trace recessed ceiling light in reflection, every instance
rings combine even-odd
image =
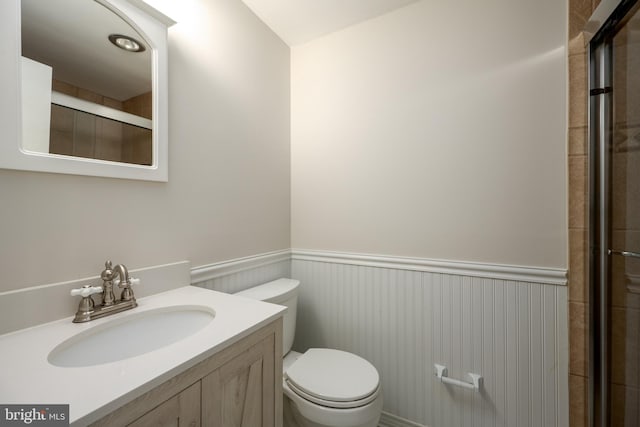
[[[112,34],[108,36],[110,42],[119,48],[131,52],[141,52],[146,50],[143,44],[137,40],[129,36],[117,34]]]

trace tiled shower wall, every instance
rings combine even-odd
[[[569,205],[569,326],[570,345],[569,378],[570,426],[580,427],[588,425],[588,264],[588,186],[587,181],[588,165],[587,113],[588,107],[587,88],[588,80],[587,53],[582,32],[588,19],[601,0],[569,0],[569,47],[568,51],[569,75],[569,122],[568,137]]]

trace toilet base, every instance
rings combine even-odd
[[[307,419],[301,414],[296,405],[291,399],[284,395],[283,398],[283,427],[337,427],[333,425],[327,425],[311,421]],[[340,426],[343,427],[378,427],[379,417],[376,418],[368,421],[368,422],[354,426]]]

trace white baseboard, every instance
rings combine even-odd
[[[383,412],[379,422],[378,427],[429,427],[424,425],[420,424],[414,422],[391,414],[386,412]]]

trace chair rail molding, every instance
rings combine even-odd
[[[289,249],[281,250],[254,255],[218,262],[197,267],[191,269],[191,283],[197,283],[204,282],[213,279],[272,264],[283,261],[289,261],[291,258],[291,252]]]
[[[293,248],[291,252],[291,260],[299,260],[324,262],[406,270],[459,275],[493,279],[507,280],[564,286],[567,284],[567,270],[558,268],[519,266],[485,263],[456,261],[432,259],[351,253]]]

